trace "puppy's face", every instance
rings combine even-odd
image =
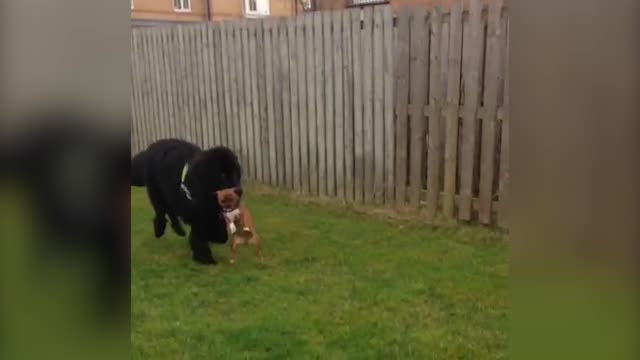
[[[240,201],[242,194],[242,188],[231,188],[229,189],[225,189],[217,191],[216,194],[218,203],[224,212],[228,212],[237,209],[240,205]]]

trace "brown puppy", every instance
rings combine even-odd
[[[220,190],[216,192],[217,200],[222,209],[225,213],[233,210],[238,208],[240,204],[240,199],[242,194],[242,190],[238,188],[229,188],[227,189]]]
[[[235,263],[237,259],[237,253],[239,246],[249,244],[255,245],[257,250],[257,256],[260,261],[262,261],[261,247],[261,239],[257,232],[250,212],[248,208],[244,206],[239,206],[236,210],[225,213],[225,219],[227,219],[229,225],[231,236],[231,247],[232,253],[230,263]]]

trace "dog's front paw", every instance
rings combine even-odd
[[[159,238],[164,235],[166,227],[166,219],[162,217],[155,217],[153,222],[154,226],[154,231],[156,238]]]
[[[194,254],[192,258],[196,263],[204,265],[217,265],[217,261],[211,256],[206,256]]]

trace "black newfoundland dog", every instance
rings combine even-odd
[[[231,209],[224,209],[225,203],[218,194],[220,192],[231,193],[240,198],[242,194],[241,181],[241,168],[236,155],[227,147],[215,147],[205,151],[193,144],[182,140],[166,139],[153,143],[144,151],[136,155],[132,160],[132,186],[146,186],[150,201],[155,211],[154,226],[155,236],[160,237],[164,234],[168,217],[172,228],[180,236],[186,235],[180,221],[192,226],[189,238],[193,261],[204,264],[216,264],[208,243],[224,243],[228,240],[223,212]]]

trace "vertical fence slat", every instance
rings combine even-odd
[[[198,84],[199,80],[198,73],[198,57],[197,55],[199,42],[197,38],[196,26],[191,24],[187,26],[187,42],[188,46],[186,54],[187,54],[189,70],[188,75],[188,88],[189,112],[190,116],[187,118],[190,128],[190,141],[202,146],[199,133],[200,123]]]
[[[249,127],[251,128],[249,140],[250,144],[250,155],[252,158],[252,164],[254,172],[253,179],[258,180],[262,179],[262,156],[259,145],[260,134],[259,130],[260,124],[260,110],[258,90],[256,43],[256,22],[250,21],[248,24],[248,37],[249,59],[249,64],[251,95],[251,115],[249,123]]]
[[[161,54],[159,48],[158,33],[154,31],[149,31],[150,39],[150,58],[151,79],[154,111],[155,115],[152,120],[154,133],[154,142],[162,138],[163,127],[162,126],[164,122],[164,110],[161,97],[160,76],[160,60]]]
[[[236,149],[235,145],[234,129],[237,119],[237,113],[235,89],[235,59],[233,37],[233,24],[226,21],[222,23],[223,29],[222,35],[223,37],[223,55],[226,59],[225,69],[224,70],[226,82],[225,85],[225,106],[227,110],[226,122],[225,126],[226,134],[227,146],[235,151]]]
[[[253,94],[251,66],[252,61],[249,48],[249,21],[245,20],[242,24],[242,55],[243,59],[242,64],[242,69],[244,76],[244,83],[245,105],[244,111],[245,133],[243,134],[246,145],[245,151],[247,152],[245,156],[247,160],[246,166],[250,169],[251,178],[255,179],[255,154],[253,138],[253,106],[255,102],[255,98]]]
[[[308,26],[309,20],[308,16],[298,17],[296,29],[296,44],[298,55],[298,89],[299,111],[299,134],[300,139],[301,187],[303,194],[309,194],[309,167],[308,130],[307,92],[306,79],[306,72],[307,57],[311,55],[305,53],[305,26]]]
[[[343,29],[342,35],[343,47],[343,57],[344,71],[343,75],[344,115],[344,126],[345,180],[345,192],[346,200],[352,202],[354,199],[354,151],[353,117],[353,68],[352,47],[351,18],[350,11],[345,11],[341,13]]]
[[[459,122],[458,115],[459,111],[461,58],[462,48],[462,0],[456,0],[453,5],[450,19],[450,42],[448,60],[447,96],[446,119],[445,131],[446,137],[445,141],[444,168],[444,188],[443,211],[444,216],[449,219],[453,218],[455,207],[455,203],[458,155],[458,130]]]
[[[242,135],[245,131],[244,127],[245,123],[245,106],[246,100],[244,96],[244,70],[242,66],[242,45],[241,22],[236,20],[233,27],[234,62],[235,76],[235,82],[236,86],[235,90],[236,102],[236,115],[234,119],[234,134],[236,151],[240,158],[242,164],[246,164],[246,143],[243,143],[243,137]]]
[[[283,164],[284,170],[284,184],[288,189],[292,189],[292,164],[291,141],[291,100],[290,77],[291,69],[289,63],[290,59],[289,52],[288,21],[283,21],[280,26],[280,34],[281,38],[280,45],[280,58],[282,63],[281,72],[283,108],[282,106],[283,114],[282,120],[283,122],[283,145],[282,149],[284,158]]]
[[[411,43],[410,72],[411,76],[410,87],[411,118],[410,121],[410,166],[409,170],[410,198],[409,203],[415,207],[419,206],[422,186],[423,152],[425,122],[423,109],[425,101],[427,83],[426,83],[428,67],[429,31],[425,19],[426,13],[424,8],[418,8],[411,18]]]
[[[175,53],[174,57],[176,68],[175,66],[175,71],[176,101],[176,117],[174,121],[176,122],[176,136],[182,139],[185,139],[184,120],[184,82],[184,50],[183,29],[183,25],[177,25],[174,31],[174,49]]]
[[[249,128],[248,124],[251,118],[251,90],[249,82],[249,71],[248,60],[249,60],[246,34],[247,20],[243,19],[237,23],[236,34],[237,34],[236,43],[238,50],[238,55],[237,59],[238,67],[238,79],[240,90],[239,96],[240,100],[240,142],[242,150],[241,154],[242,164],[242,168],[251,169],[251,158],[249,155],[249,140],[248,142]],[[247,171],[250,177],[252,171]]]
[[[263,182],[269,184],[271,180],[271,172],[269,146],[269,129],[268,125],[269,119],[270,105],[269,105],[272,94],[268,81],[269,75],[268,69],[270,64],[267,61],[269,44],[267,40],[267,25],[266,20],[259,20],[257,28],[257,43],[258,61],[257,66],[258,70],[259,90],[260,116],[260,122],[259,131],[260,135],[258,144],[262,155],[262,168],[263,172],[261,180]]]
[[[132,47],[131,64],[132,92],[134,96],[134,101],[132,107],[134,111],[133,121],[134,121],[135,137],[134,142],[135,146],[135,150],[132,155],[142,151],[144,147],[142,129],[141,124],[144,118],[143,107],[141,101],[141,95],[140,72],[138,64],[140,56],[140,53],[138,47],[138,37],[139,31],[135,29],[132,30],[131,49]]]
[[[206,28],[208,39],[208,54],[209,86],[209,93],[211,97],[210,101],[211,111],[209,121],[211,146],[215,146],[220,144],[219,133],[219,126],[220,118],[218,104],[218,98],[219,94],[218,89],[217,64],[215,57],[215,54],[220,50],[216,46],[215,31],[212,24],[207,24]]]
[[[318,124],[316,104],[316,81],[317,83],[315,63],[318,59],[318,55],[315,51],[313,24],[313,17],[310,15],[304,17],[306,65],[306,84],[307,88],[306,97],[308,125],[308,147],[309,151],[308,155],[309,167],[309,187],[311,195],[318,195],[318,183],[319,179],[318,174]]]
[[[209,37],[208,24],[205,23],[200,24],[200,29],[202,41],[202,72],[200,82],[203,89],[202,93],[203,115],[203,127],[204,148],[210,148],[213,144],[213,130],[212,126],[213,118],[212,103],[213,97],[211,91],[212,88],[210,74],[210,51],[211,43]]]
[[[431,222],[435,217],[438,207],[438,203],[440,195],[440,184],[441,166],[443,158],[441,120],[443,97],[443,88],[441,72],[441,62],[442,18],[441,9],[437,6],[431,13],[432,17],[431,26],[433,37],[432,51],[430,57],[430,61],[435,72],[432,72],[430,77],[431,83],[429,92],[431,113],[429,114],[428,133],[428,150],[427,159],[428,163],[427,184],[426,215],[427,221]]]
[[[374,8],[373,43],[373,142],[373,157],[374,177],[373,181],[374,201],[379,205],[383,203],[384,168],[384,100],[384,62],[383,33],[384,29],[383,20],[382,7],[378,6]]]
[[[269,155],[269,182],[272,186],[277,184],[276,154],[275,133],[275,108],[274,97],[275,89],[273,75],[274,60],[273,55],[273,32],[274,24],[272,19],[265,19],[264,25],[265,37],[265,65],[267,97],[267,124],[266,129],[268,134],[267,139],[267,144],[266,148]]]
[[[156,121],[157,121],[159,132],[159,138],[164,138],[168,135],[166,130],[169,120],[167,115],[168,111],[165,96],[165,92],[166,90],[164,82],[164,53],[162,37],[162,31],[156,31],[154,35],[155,49],[154,53],[155,53],[154,60],[156,64],[155,78],[158,105],[159,117]]]
[[[445,21],[445,14],[444,15],[441,10],[441,30],[439,40],[440,38],[440,69],[441,83],[443,86],[443,96],[446,97],[446,84],[448,84],[448,61],[450,32],[450,28],[451,16],[448,15],[449,21]],[[442,130],[443,137],[444,135],[444,127],[443,125]],[[443,105],[445,99],[443,97]],[[443,119],[442,119],[444,124],[444,117]]]
[[[238,122],[239,118],[238,109],[238,81],[236,69],[237,65],[236,43],[235,32],[235,26],[233,22],[229,22],[227,25],[227,48],[229,55],[228,65],[229,67],[230,104],[230,109],[231,113],[227,123],[228,139],[230,147],[234,152],[239,153],[239,143],[238,145],[236,134],[238,130]]]
[[[130,156],[132,157],[139,151],[137,142],[138,140],[137,126],[138,114],[138,109],[136,101],[137,100],[137,96],[136,92],[137,88],[134,77],[135,76],[134,59],[135,55],[134,51],[133,34],[133,30],[130,39],[130,60],[129,64],[130,84],[130,92],[131,96],[130,101],[131,115],[130,138]]]
[[[322,13],[315,13],[313,16],[313,42],[314,66],[314,79],[312,79],[315,83],[315,99],[310,99],[315,101],[316,121],[317,141],[318,147],[317,151],[318,179],[318,195],[324,196],[327,195],[327,183],[326,179],[327,175],[326,144],[326,125],[324,87],[324,64],[325,58],[323,51]]]
[[[335,129],[335,155],[336,195],[343,199],[345,196],[345,175],[344,171],[345,167],[345,144],[344,140],[345,128],[344,114],[343,75],[343,52],[342,33],[343,31],[340,11],[332,13],[333,25],[333,40],[334,56],[333,60],[334,68],[334,79],[333,83],[334,87]]]
[[[510,179],[510,144],[509,137],[510,113],[509,78],[510,68],[509,53],[509,22],[507,18],[505,24],[506,40],[503,58],[505,63],[502,69],[504,76],[503,109],[504,113],[502,123],[501,145],[500,166],[500,182],[499,205],[499,213],[498,224],[503,227],[507,227],[508,213],[507,211],[508,191]]]
[[[491,221],[491,216],[493,196],[494,170],[496,137],[495,126],[497,111],[498,81],[500,66],[500,62],[501,48],[503,44],[501,40],[504,35],[504,31],[501,26],[500,17],[502,5],[502,0],[497,0],[490,3],[489,10],[489,15],[487,51],[487,55],[484,98],[483,104],[485,109],[485,116],[482,122],[481,159],[479,195],[479,221],[488,225]]]
[[[170,81],[170,100],[172,109],[171,116],[171,136],[174,138],[180,138],[179,127],[179,109],[178,98],[180,90],[179,83],[179,62],[178,39],[178,35],[175,27],[169,30],[169,55],[168,55],[170,67],[168,76]]]
[[[201,24],[201,29],[203,41],[203,77],[201,81],[204,87],[204,93],[205,113],[203,131],[205,131],[205,147],[208,148],[212,147],[215,142],[214,137],[213,123],[215,118],[213,108],[214,97],[213,92],[214,83],[212,81],[212,69],[213,69],[211,56],[213,44],[210,34],[210,26],[206,23]]]
[[[215,123],[216,137],[216,145],[222,145],[226,144],[226,131],[225,124],[226,120],[225,103],[225,93],[224,82],[222,48],[223,50],[220,24],[213,24],[213,32],[214,48],[213,57],[215,60],[215,72],[216,82],[215,88],[217,96],[217,115]]]
[[[229,39],[228,35],[229,27],[227,22],[222,22],[220,29],[221,48],[223,84],[224,88],[223,95],[224,93],[224,112],[225,116],[223,124],[223,135],[224,141],[223,145],[231,147],[232,145],[232,139],[230,129],[232,123],[231,92],[231,77],[230,79],[231,72],[229,63],[230,63]]]
[[[180,101],[181,107],[181,114],[180,125],[182,138],[186,140],[191,140],[190,131],[190,123],[188,122],[190,117],[189,100],[188,75],[189,77],[188,50],[189,52],[188,43],[188,27],[185,25],[179,25],[179,33],[180,61],[181,71],[180,75],[181,89],[181,97]]]
[[[140,87],[139,94],[139,99],[141,114],[139,128],[141,135],[141,150],[145,149],[148,145],[148,133],[146,125],[149,114],[147,104],[147,97],[145,85],[145,80],[144,76],[145,72],[144,67],[144,56],[145,58],[143,43],[143,31],[136,30],[134,43],[138,54],[136,64],[138,71],[138,83]]]
[[[147,147],[154,140],[154,136],[152,124],[155,117],[152,95],[151,72],[151,55],[149,49],[149,31],[141,31],[141,45],[143,57],[141,66],[143,71],[143,81],[145,105],[146,109],[145,126],[147,141],[146,139]]]
[[[274,130],[275,136],[273,140],[274,144],[273,148],[276,156],[276,161],[274,169],[276,170],[276,183],[279,187],[284,185],[284,150],[283,127],[283,111],[282,106],[283,102],[282,95],[282,81],[281,70],[283,61],[280,56],[280,21],[274,21],[272,30],[273,38],[272,46],[274,81]]]
[[[394,127],[394,106],[393,102],[394,86],[394,70],[393,47],[393,36],[394,32],[392,7],[386,5],[383,9],[383,55],[384,59],[383,63],[384,69],[384,157],[384,166],[385,199],[385,203],[389,204],[393,201],[394,195],[395,172],[394,157],[395,146]]]
[[[175,137],[175,120],[174,97],[174,87],[173,78],[175,71],[173,60],[173,55],[172,34],[173,32],[171,28],[166,28],[162,31],[164,54],[164,63],[163,76],[165,80],[165,98],[167,109],[167,137],[171,138]]]
[[[258,159],[262,172],[258,174],[262,183],[269,183],[269,148],[265,146],[269,138],[267,126],[267,87],[265,71],[265,51],[264,28],[264,20],[256,20],[255,24],[256,26],[256,66],[258,82],[258,100],[259,108],[258,125],[255,129],[257,130],[256,139],[256,145],[258,148],[260,158]]]
[[[326,181],[327,195],[331,196],[335,196],[335,156],[336,146],[335,137],[336,135],[334,106],[333,75],[334,77],[333,60],[332,27],[331,13],[324,11],[322,21],[323,21],[324,69],[324,89],[325,105],[326,141],[327,175],[323,181]]]
[[[461,173],[460,180],[460,198],[458,212],[458,219],[463,220],[471,220],[473,192],[473,183],[475,164],[476,134],[480,89],[480,74],[483,51],[484,35],[482,20],[482,9],[480,0],[471,0],[469,18],[469,37],[465,43],[463,51],[463,78],[465,91],[464,96],[464,108],[462,132],[462,142],[460,158],[461,163],[460,169]]]
[[[136,58],[136,66],[138,74],[137,77],[139,89],[139,100],[141,117],[140,118],[139,128],[141,135],[141,149],[145,149],[148,145],[148,138],[146,126],[146,120],[149,115],[146,103],[146,96],[144,61],[145,53],[144,55],[143,36],[143,31],[139,30],[135,30],[134,37],[134,46],[138,55]]]
[[[361,53],[363,67],[362,71],[363,111],[363,139],[365,163],[365,172],[364,179],[365,183],[364,196],[365,203],[372,203],[374,196],[374,132],[374,122],[373,105],[374,105],[373,90],[373,7],[366,7],[363,11],[363,25],[361,33],[362,55]]]
[[[397,39],[395,55],[396,67],[395,81],[396,131],[396,138],[395,157],[396,163],[395,180],[395,201],[396,205],[403,205],[406,200],[407,170],[408,162],[409,137],[408,126],[409,73],[410,65],[410,20],[409,11],[406,7],[401,10],[397,20]]]
[[[202,146],[200,126],[201,126],[200,102],[199,93],[199,59],[200,41],[197,30],[197,26],[194,24],[189,26],[189,36],[190,49],[188,53],[190,62],[189,93],[191,114],[191,118],[189,119],[191,126],[191,139],[189,140],[200,146]]]
[[[196,52],[197,72],[194,81],[197,85],[196,87],[198,91],[196,95],[198,101],[197,105],[199,117],[199,125],[196,131],[199,132],[198,137],[201,146],[205,148],[208,147],[208,135],[207,126],[208,128],[207,119],[208,119],[206,103],[207,97],[205,94],[205,77],[206,79],[205,56],[206,50],[205,46],[206,39],[204,31],[205,24],[199,24],[194,27],[194,31],[196,32],[197,47],[198,51]]]
[[[158,134],[157,125],[159,114],[156,97],[157,93],[155,90],[155,65],[154,60],[155,56],[154,45],[154,39],[153,32],[147,31],[145,34],[145,51],[147,55],[146,67],[148,67],[147,76],[150,112],[151,116],[148,120],[149,131],[151,136],[150,143],[158,139]]]
[[[296,18],[289,18],[287,21],[287,30],[290,54],[290,68],[291,72],[290,77],[291,101],[291,130],[292,164],[293,190],[297,192],[301,190],[300,186],[301,182],[300,175],[300,147],[299,120],[298,79],[298,67],[302,65],[298,56],[296,36]]]
[[[197,78],[196,71],[196,64],[195,55],[197,42],[194,36],[194,26],[190,24],[186,28],[186,42],[187,48],[185,54],[186,54],[188,70],[187,75],[187,97],[189,109],[189,115],[186,120],[187,120],[189,127],[189,141],[193,142],[200,145],[197,137],[197,131],[196,127],[198,115],[196,113],[197,109],[196,102],[196,96],[197,92],[195,89],[196,84],[195,79]]]
[[[351,14],[352,35],[353,41],[352,45],[354,80],[354,86],[353,90],[354,98],[354,143],[355,165],[355,198],[356,202],[360,203],[364,202],[365,183],[364,179],[365,173],[364,157],[363,102],[363,95],[362,48],[361,23],[360,17],[362,12],[358,9],[354,9]]]

